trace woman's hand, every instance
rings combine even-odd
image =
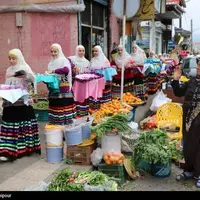
[[[15,76],[13,75],[15,74],[7,74],[6,77],[7,79]]]
[[[179,80],[181,78],[182,72],[180,68],[176,68],[173,75],[173,79],[175,80]]]
[[[55,70],[50,70],[46,71],[47,74],[51,74],[55,73]]]

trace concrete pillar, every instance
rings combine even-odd
[[[150,22],[150,51],[154,51],[155,53],[156,49],[156,32],[155,21],[153,20],[151,21]]]

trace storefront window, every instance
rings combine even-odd
[[[82,11],[81,19],[83,24],[91,25],[91,6],[90,2],[86,1],[84,3],[86,7],[84,11],[83,13]]]
[[[92,56],[92,48],[96,45],[100,45],[106,55],[108,53],[106,52],[107,48],[105,45],[107,44],[106,21],[107,23],[106,12],[106,6],[101,4],[94,1],[85,0],[84,2],[86,7],[85,11],[81,13],[82,31],[82,45],[85,47],[86,51],[86,58],[90,60]]]
[[[100,5],[97,3],[93,3],[92,7],[92,11],[93,15],[92,22],[93,26],[102,27],[103,29],[104,25],[104,7]]]

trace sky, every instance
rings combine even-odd
[[[182,21],[182,27],[186,30],[191,30],[191,18],[193,21],[193,41],[196,42],[200,42],[200,0],[186,0],[187,3],[186,4],[187,7],[184,9],[186,12],[187,13],[183,14]],[[179,27],[179,20],[175,20],[174,26]]]

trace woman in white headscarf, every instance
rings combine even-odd
[[[99,100],[104,103],[112,100],[111,88],[111,84],[113,77],[113,76],[117,75],[117,72],[115,68],[111,67],[109,60],[108,60],[103,52],[102,48],[98,45],[93,48],[93,52],[94,56],[91,60],[90,65],[90,71],[93,72],[98,73],[104,75],[104,78],[106,82],[106,84],[105,88],[103,92],[103,97]]]
[[[124,70],[125,68],[124,75],[124,93],[129,92],[133,93],[134,91],[134,86],[133,81],[134,75],[133,75],[131,67],[135,65],[134,61],[132,58],[123,47],[122,45],[119,45],[117,49],[118,51],[117,55],[114,58],[114,62],[118,73],[117,75],[113,77],[112,91],[112,95],[115,97],[119,97],[120,96],[121,84],[121,71],[123,62],[124,60]]]
[[[76,55],[74,56],[69,57],[70,61],[71,60],[73,67],[74,65],[73,70],[73,74],[76,75],[82,73],[88,72],[89,71],[89,67],[90,63],[85,57],[85,50],[84,46],[80,45],[76,47]]]
[[[116,75],[117,75],[116,69],[112,68],[109,61],[104,54],[101,47],[97,45],[93,49],[94,56],[91,60],[90,65],[90,71],[95,72],[101,74],[105,75],[104,76],[105,81],[112,81],[112,77]]]
[[[132,51],[131,56],[137,65],[143,65],[145,60],[147,59],[145,53],[138,45],[134,44],[132,48]]]
[[[49,87],[49,123],[52,124],[61,125],[65,125],[71,123],[72,123],[72,119],[76,116],[76,106],[74,102],[72,91],[71,92],[72,86],[72,73],[70,61],[67,59],[63,53],[61,46],[58,44],[53,44],[50,48],[52,57],[49,63],[48,68],[48,73],[53,74],[55,74],[59,79],[60,85],[59,90],[51,90]]]
[[[38,125],[37,120],[32,107],[33,100],[32,100],[31,95],[25,105],[23,97],[13,104],[5,99],[3,105],[3,109],[2,122],[0,136],[0,160],[4,161],[9,160],[14,160],[20,157],[28,155],[35,152],[41,154],[40,138],[38,132]],[[7,85],[21,87],[23,88],[32,94],[36,92],[35,76],[28,64],[26,63],[21,51],[18,49],[13,49],[8,54],[10,65],[6,72],[6,79],[5,84]]]

